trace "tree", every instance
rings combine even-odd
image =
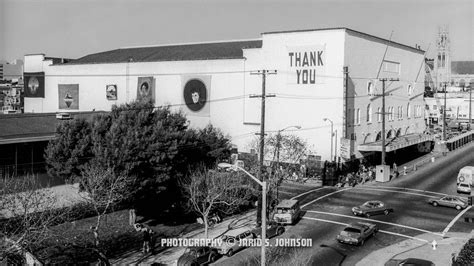
[[[208,238],[209,218],[211,214],[217,210],[226,213],[230,213],[247,202],[251,195],[251,191],[253,188],[243,176],[234,172],[218,172],[214,170],[209,170],[202,166],[192,173],[181,185],[185,196],[188,200],[188,207],[202,218],[205,230],[205,238]]]
[[[308,144],[304,139],[296,135],[286,134],[281,134],[281,132],[269,136],[265,138],[264,149],[264,158],[271,161],[271,165],[270,169],[265,169],[264,173],[267,177],[269,182],[269,196],[272,197],[274,192],[278,191],[278,188],[281,184],[283,176],[279,168],[281,165],[285,172],[292,173],[292,171],[296,171],[295,167],[300,164],[301,160],[306,158],[307,155],[310,151]],[[259,138],[255,138],[249,145],[254,149],[259,150]],[[270,200],[267,202],[271,202],[271,198]]]
[[[92,163],[85,166],[82,171],[80,181],[80,185],[85,193],[83,197],[86,202],[93,208],[96,214],[96,224],[91,229],[91,233],[93,234],[95,241],[95,248],[99,250],[101,223],[102,217],[115,205],[127,199],[132,193],[129,189],[129,183],[134,181],[124,175],[116,176],[110,168],[106,168],[105,166]]]
[[[50,190],[40,188],[36,178],[29,175],[25,177],[9,177],[0,179],[0,261],[5,257],[21,249],[31,251],[34,247],[39,245],[50,237],[50,232],[49,227],[63,220],[68,213],[62,209],[58,209],[60,205]]]
[[[152,206],[147,202],[157,199],[161,201],[159,208],[164,208],[180,200],[176,196],[180,191],[178,181],[187,175],[187,168],[203,163],[208,166],[213,165],[216,161],[229,155],[229,139],[218,129],[210,125],[203,129],[190,129],[186,117],[180,112],[173,112],[167,107],[154,107],[153,102],[139,101],[112,107],[111,112],[96,115],[90,120],[75,120],[61,124],[57,129],[57,138],[51,141],[47,149],[46,154],[49,172],[54,176],[69,177],[67,176],[79,177],[84,166],[92,161],[96,164],[105,166],[117,176],[124,176],[134,181],[126,183],[134,193],[130,199],[141,210]],[[152,212],[157,213],[156,206],[153,206]]]
[[[77,119],[61,122],[56,129],[55,138],[49,142],[45,152],[45,160],[47,164],[47,168],[48,174],[67,180],[73,179],[80,175],[82,165],[88,162],[93,155],[92,151],[91,132],[91,126],[89,122],[82,118],[75,118]]]

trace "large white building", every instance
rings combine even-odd
[[[387,146],[388,152],[425,141],[421,136],[425,129],[423,114],[424,68],[424,51],[419,49],[346,28],[287,31],[262,33],[261,38],[250,40],[124,48],[88,55],[65,64],[56,64],[44,59],[44,55],[25,55],[25,88],[30,91],[25,99],[25,112],[48,112],[110,110],[113,105],[128,102],[140,97],[151,97],[157,106],[168,105],[185,112],[192,126],[201,127],[211,123],[220,128],[229,135],[241,151],[248,151],[250,143],[260,128],[260,108],[261,98],[252,98],[248,96],[262,94],[262,75],[255,72],[259,70],[277,71],[275,75],[267,74],[265,83],[266,93],[276,95],[266,99],[266,114],[265,129],[271,133],[290,126],[301,126],[299,130],[292,130],[290,134],[297,134],[308,141],[315,153],[328,160],[331,153],[331,120],[338,136],[333,138],[336,153],[344,160],[381,152],[382,83],[379,78],[398,78],[399,81],[386,81],[386,137],[391,139],[405,135],[404,142],[397,141],[397,146]],[[44,92],[41,86],[44,73]]]

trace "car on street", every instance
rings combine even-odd
[[[269,238],[283,234],[285,231],[285,227],[273,221],[267,223],[266,237]],[[254,235],[257,238],[261,238],[261,228],[256,228],[251,231]]]
[[[187,247],[183,255],[178,258],[177,265],[180,266],[185,266],[206,265],[215,262],[219,255],[216,249],[211,247],[205,246],[199,247]]]
[[[467,199],[462,198],[453,196],[445,196],[438,199],[439,198],[433,198],[429,199],[428,203],[436,207],[438,206],[442,206],[455,208],[459,210],[466,208],[468,205]]]
[[[362,206],[353,207],[352,209],[352,213],[356,216],[362,216],[369,217],[374,215],[381,214],[387,215],[395,210],[392,208],[387,207],[382,201],[375,200],[371,200],[373,201],[368,201],[361,205]]]
[[[368,223],[364,222],[357,222],[352,224],[351,224],[342,230],[336,238],[338,242],[343,243],[357,245],[363,245],[366,239],[371,236],[375,236],[378,230],[377,224]]]
[[[460,183],[457,187],[457,193],[464,193],[471,194],[471,188],[470,184],[466,183]]]
[[[241,249],[245,248],[245,245],[241,241],[245,239],[248,240],[255,238],[253,234],[248,228],[245,227],[237,229],[228,232],[221,236],[221,245],[217,246],[212,246],[217,249],[218,253],[230,257],[234,254]]]
[[[401,259],[391,259],[384,264],[386,266],[432,266],[436,265],[432,262],[427,260],[415,258],[406,258],[406,259],[399,260]]]
[[[298,200],[283,200],[275,207],[276,211],[273,216],[273,220],[276,222],[280,224],[295,224],[298,219],[299,219],[301,214],[301,210],[300,205]]]

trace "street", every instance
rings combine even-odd
[[[342,262],[342,265],[354,265],[373,251],[386,247],[406,239],[414,239],[422,244],[429,245],[433,239],[442,238],[447,232],[457,232],[470,233],[473,228],[473,224],[464,222],[463,218],[457,215],[461,212],[453,208],[437,207],[428,204],[428,199],[439,197],[447,194],[456,196],[456,177],[459,169],[466,165],[474,165],[474,146],[470,145],[445,157],[409,176],[402,176],[388,183],[377,183],[349,188],[338,189],[327,187],[316,189],[298,197],[305,215],[295,226],[287,226],[286,231],[280,238],[298,237],[305,238],[310,238],[314,241],[312,248],[304,248],[303,254],[310,256],[312,265],[337,265]],[[334,238],[346,225],[357,221],[376,223],[380,230],[376,236],[368,239],[362,247],[338,243]],[[389,207],[393,208],[395,212],[388,215],[379,215],[368,218],[362,217],[357,217],[352,214],[351,208],[362,204],[369,200],[381,200]],[[251,257],[258,258],[261,250],[257,247],[251,247],[243,250],[230,258],[224,257],[217,261],[216,265],[237,265]],[[474,216],[474,209],[468,209],[462,217],[470,217]],[[420,238],[421,233],[432,237]]]

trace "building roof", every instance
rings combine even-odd
[[[238,41],[220,42],[206,43],[186,44],[168,45],[160,46],[140,47],[122,48],[88,55],[73,61],[66,63],[67,65],[74,64],[95,64],[118,63],[135,62],[149,62],[172,61],[199,60],[228,59],[239,59],[243,58],[243,49],[248,48],[261,48],[262,44],[262,40],[248,40],[244,41]]]
[[[474,74],[474,61],[452,61],[451,64],[451,73],[454,74]]]
[[[330,28],[323,28],[313,29],[291,30],[283,31],[265,32],[261,35],[270,34],[292,33],[305,32],[317,31],[338,30],[344,30],[348,32],[366,37],[372,38],[384,42],[389,42],[393,45],[399,46],[419,53],[423,53],[426,51],[414,47],[396,42],[390,40],[362,32],[358,31],[345,27],[334,27]]]
[[[54,138],[55,131],[57,123],[63,122],[63,120],[56,119],[56,113],[30,113],[26,114],[14,114],[0,115],[0,144],[8,144],[41,141],[46,141]],[[94,114],[102,112],[80,112],[76,113],[71,113],[71,117],[82,117],[86,118],[90,117]]]

